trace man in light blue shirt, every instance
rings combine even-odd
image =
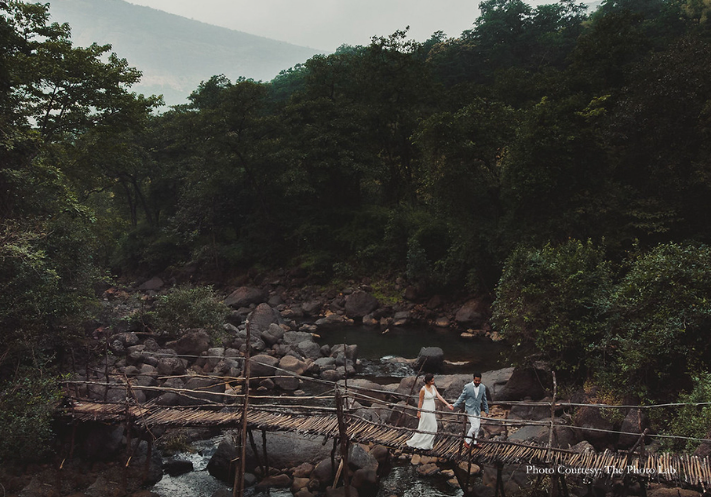
[[[477,372],[473,374],[473,381],[465,385],[459,397],[453,405],[455,409],[463,404],[469,421],[471,426],[466,436],[464,446],[469,449],[473,436],[474,440],[473,445],[478,445],[476,440],[480,427],[480,420],[482,411],[489,415],[488,404],[486,394],[486,386],[481,383],[481,374]]]

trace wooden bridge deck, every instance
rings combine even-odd
[[[478,448],[468,451],[462,447],[462,434],[438,432],[433,450],[424,451],[425,454],[457,462],[470,460],[475,463],[522,464],[545,468],[563,475],[605,478],[630,474],[668,483],[689,485],[706,489],[711,485],[711,465],[708,457],[702,458],[687,455],[657,454],[638,455],[606,451],[602,453],[580,453],[569,450],[501,441],[482,440]],[[111,404],[82,400],[73,403],[66,411],[66,415],[79,422],[97,421],[123,424],[129,418],[132,424],[149,428],[159,426],[178,426],[236,428],[242,423],[242,411],[235,407],[233,412],[211,410],[195,407],[166,407],[149,404],[139,405]],[[250,428],[271,431],[286,431],[332,438],[340,437],[337,414],[322,414],[315,410],[307,415],[297,413],[275,412],[254,405],[247,413],[247,423]],[[412,429],[379,424],[351,415],[345,415],[347,434],[351,441],[365,444],[372,443],[409,452],[424,452],[407,447],[405,442],[414,434]]]

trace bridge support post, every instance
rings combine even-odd
[[[247,417],[249,405],[250,371],[250,355],[251,349],[250,338],[250,331],[251,327],[249,317],[246,321],[246,341],[245,362],[243,374],[244,378],[244,398],[242,416],[241,437],[240,444],[241,448],[240,453],[239,469],[235,475],[235,479],[233,489],[233,497],[243,497],[244,493],[244,479],[246,459]]]
[[[503,464],[501,463],[497,463],[497,475],[495,487],[495,497],[499,497],[500,494],[501,497],[505,497],[505,494],[502,474]]]
[[[336,392],[337,416],[339,428],[339,435],[341,446],[341,463],[343,467],[343,477],[345,497],[350,497],[350,484],[348,472],[348,453],[350,442],[347,432],[344,416],[343,397],[338,388]],[[336,488],[337,481],[334,481],[334,488]]]
[[[264,458],[265,470],[265,475],[268,475],[269,471],[269,466],[267,448],[267,433],[265,429],[262,429],[262,442]]]

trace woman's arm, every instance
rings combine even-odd
[[[417,418],[420,418],[421,414],[422,404],[423,406],[424,394],[424,388],[420,390],[419,395],[418,410],[417,414]]]
[[[451,410],[453,410],[453,406],[446,401],[440,394],[436,388],[435,387],[435,392],[436,396],[439,400],[445,404],[445,406]]]

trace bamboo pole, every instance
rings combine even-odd
[[[552,399],[550,407],[550,422],[548,442],[547,446],[548,450],[545,457],[547,462],[549,462],[550,450],[553,444],[554,429],[555,415],[555,406],[557,391],[557,381],[555,371],[552,371],[553,388],[553,392]]]
[[[233,488],[233,497],[244,497],[244,478],[246,463],[246,455],[247,417],[249,405],[250,373],[250,356],[251,352],[250,335],[250,322],[248,318],[246,321],[246,345],[245,358],[244,375],[245,381],[244,386],[245,392],[244,397],[242,417],[241,440],[241,450],[239,475],[235,475],[235,484]],[[239,476],[239,493],[237,493],[238,488],[236,484],[237,476]]]
[[[341,463],[345,470],[343,478],[344,484],[345,497],[350,497],[350,485],[348,473],[348,453],[349,439],[345,422],[343,408],[343,398],[339,390],[336,390],[336,402],[338,410],[339,432],[339,437],[341,441],[341,456],[342,458]],[[334,481],[334,489],[336,483]]]

